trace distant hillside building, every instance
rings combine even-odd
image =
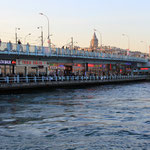
[[[95,31],[92,39],[90,43],[90,48],[93,49],[97,49],[98,47],[98,40],[96,36]]]

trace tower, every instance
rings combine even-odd
[[[97,49],[98,47],[98,40],[96,36],[95,31],[92,39],[90,43],[90,48],[93,49]]]

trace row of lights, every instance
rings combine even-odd
[[[94,29],[94,31],[99,33],[100,37],[100,46],[102,49],[102,35],[100,31],[96,29]],[[127,34],[123,34],[121,35],[127,37],[128,41],[128,50],[130,50],[130,39],[128,35]],[[139,42],[144,43],[146,44],[146,48],[147,50],[147,42],[141,41]]]
[[[50,36],[49,23],[49,19],[45,14],[41,13],[38,13],[43,16],[47,19],[48,25],[48,38],[47,36],[48,42],[48,47],[50,47],[50,42],[51,44],[50,40]],[[36,28],[41,29],[41,46],[43,46],[43,27],[41,26]],[[17,34],[17,31],[21,29],[19,28],[15,28],[15,35],[16,45],[18,40]],[[29,36],[32,34],[30,33],[26,35],[24,39],[24,45],[26,43],[26,39],[28,35]]]
[[[126,34],[122,34],[122,36],[126,36],[128,40],[128,50],[130,50],[130,39],[128,35]],[[146,50],[147,48],[147,42],[143,41],[139,41],[142,43],[145,43],[146,45]],[[147,53],[147,50],[146,51]]]
[[[49,20],[48,16],[42,13],[38,13],[43,16],[47,19],[48,25],[48,38],[47,36],[48,42],[48,46],[49,48],[51,44],[50,37],[50,33],[49,24]],[[37,28],[40,29],[41,27],[41,46],[43,46],[43,27],[41,26]],[[99,33],[100,37],[100,42],[101,40],[100,46],[102,49],[102,35],[100,31],[96,29],[93,30],[96,31]],[[126,36],[128,40],[128,50],[130,50],[130,39],[128,35],[126,34],[122,34],[122,36]],[[17,30],[20,30],[20,28],[15,28],[15,31],[16,43],[17,45]],[[24,41],[24,45],[26,41],[26,37],[31,35],[31,33],[30,33],[26,35]],[[147,43],[143,41],[141,41],[141,43],[145,43],[146,45],[147,48]]]

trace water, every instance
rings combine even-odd
[[[0,149],[5,150],[91,150],[112,149],[114,150],[119,149],[124,150],[129,149],[142,150],[150,149],[150,83],[144,83],[117,85],[106,85],[93,87],[89,87],[81,89],[61,89],[51,90],[48,92],[38,92],[27,94],[5,95],[0,95]]]

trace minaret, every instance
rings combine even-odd
[[[95,31],[94,34],[90,44],[90,48],[93,49],[97,49],[98,47],[98,40],[96,36]]]

